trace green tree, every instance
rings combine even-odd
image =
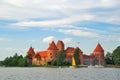
[[[114,64],[118,64],[116,65],[120,64],[120,46],[118,46],[113,52],[113,58]]]
[[[57,59],[56,60],[57,62],[57,66],[59,66],[63,65],[63,62],[65,58],[65,54],[64,51],[59,51],[57,54]]]
[[[80,63],[79,54],[79,50],[77,48],[74,52],[74,55],[73,55],[75,59],[76,65],[79,65]]]
[[[52,59],[51,65],[60,66],[62,66],[64,64],[64,60],[66,56],[65,52],[64,51],[60,51],[57,53],[57,57],[53,60]]]
[[[89,54],[93,56],[94,54],[95,53],[91,53]]]
[[[113,61],[113,57],[112,53],[108,52],[107,53],[105,56],[105,63],[108,64],[113,64],[114,62]]]
[[[27,62],[26,58],[20,58],[18,61],[18,65],[16,65],[20,67],[24,67],[28,66],[27,63]]]
[[[56,59],[52,60],[51,65],[57,66],[57,58],[54,58]]]
[[[16,54],[13,56],[12,56],[5,58],[4,62],[3,60],[3,65],[8,66],[21,66],[19,67],[27,66],[27,61],[25,57],[24,59],[22,55],[20,55],[20,56]]]

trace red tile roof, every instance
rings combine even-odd
[[[32,45],[27,52],[27,54],[32,54],[30,53],[35,54],[34,49],[33,47],[32,49]]]
[[[69,47],[66,49],[66,53],[74,53],[74,48],[73,47]]]
[[[37,55],[38,53],[41,57],[42,58],[48,57],[47,56],[47,51],[41,51],[36,53]]]
[[[49,46],[48,50],[58,50],[58,49],[55,44],[53,40],[52,42]]]
[[[104,52],[104,50],[101,46],[99,42],[98,44],[94,50],[94,52]]]

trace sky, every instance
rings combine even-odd
[[[84,54],[88,54],[92,53],[98,42],[101,44],[104,49],[106,54],[107,51],[111,52],[118,46],[120,46],[120,0],[0,0],[0,60],[2,60],[9,56],[13,56],[16,52],[17,54],[25,56],[27,51],[31,45],[35,50],[35,52],[45,50],[48,48],[49,43],[53,40],[54,40],[56,44],[58,40],[63,40],[66,49],[68,46],[73,47],[80,47]],[[80,42],[80,44],[77,43]]]

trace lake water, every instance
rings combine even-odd
[[[31,68],[0,68],[0,80],[120,80],[120,68],[44,68],[35,67]]]

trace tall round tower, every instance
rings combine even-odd
[[[94,50],[94,55],[96,59],[96,64],[100,64],[103,65],[104,63],[104,50],[100,44],[99,42]]]
[[[63,51],[64,49],[64,45],[63,41],[58,40],[57,45],[57,47],[59,51]]]
[[[52,42],[49,46],[47,52],[47,60],[48,62],[54,60],[52,59],[56,58],[58,51],[58,49],[55,44],[53,40]]]

